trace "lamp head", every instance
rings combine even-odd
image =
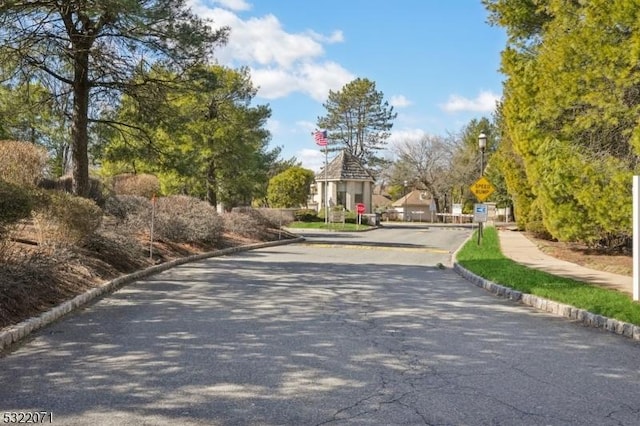
[[[485,150],[487,141],[487,137],[484,133],[480,133],[478,136],[478,145],[480,150],[483,151]]]

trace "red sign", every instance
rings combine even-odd
[[[364,214],[366,209],[366,208],[365,204],[361,203],[357,203],[359,204],[356,204],[356,210],[358,214]]]

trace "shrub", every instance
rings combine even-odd
[[[251,207],[241,207],[239,208],[233,208],[231,212],[240,213],[246,215],[252,218],[252,220],[259,224],[265,228],[279,228],[281,223],[286,219],[276,210],[270,209],[255,209]]]
[[[47,162],[47,154],[44,148],[28,142],[12,141],[0,141],[0,179],[10,183],[25,187],[34,187],[43,176]]]
[[[113,177],[113,190],[118,195],[135,195],[145,197],[149,199],[160,192],[160,181],[156,176],[149,174],[121,174]]]
[[[358,219],[357,216],[358,216],[356,212],[354,211],[345,211],[345,223],[347,223],[356,224]]]
[[[85,247],[92,256],[103,261],[119,272],[130,273],[147,266],[148,247],[144,246],[129,234],[118,232],[104,232],[98,231],[90,236],[86,241]],[[109,275],[104,273],[103,278],[108,279]]]
[[[74,179],[70,176],[63,176],[57,179],[42,179],[38,181],[38,187],[43,189],[63,191],[69,193],[73,192],[72,184]],[[96,202],[100,206],[104,206],[107,196],[104,194],[108,192],[100,180],[95,178],[89,178],[89,191],[88,198]]]
[[[322,220],[320,219],[316,211],[311,209],[301,209],[303,210],[299,210],[294,213],[294,217],[296,221],[309,222],[314,222]]]
[[[174,242],[211,244],[219,241],[223,228],[223,222],[213,206],[206,202],[192,197],[182,196],[159,197],[157,203],[154,230],[159,238]]]
[[[265,208],[261,208],[256,210],[257,213],[261,215],[269,226],[272,228],[278,228],[282,226],[286,226],[295,220],[294,215],[294,211],[290,209],[279,209]]]
[[[251,238],[260,233],[260,227],[257,221],[250,217],[250,216],[237,211],[232,211],[223,215],[222,215],[224,227],[224,231],[232,234]]]
[[[105,203],[104,210],[106,214],[116,219],[116,227],[132,233],[142,232],[148,230],[151,221],[152,209],[152,204],[150,200],[142,196],[130,195],[122,195],[118,196],[113,196],[108,198]]]
[[[536,238],[547,240],[553,240],[552,236],[546,228],[541,220],[536,221],[532,221],[527,223],[525,227],[525,231],[529,232]]]
[[[92,200],[57,191],[44,191],[41,196],[40,206],[34,212],[34,223],[39,234],[40,244],[54,246],[80,244],[100,227],[102,219],[102,211]]]
[[[22,219],[29,217],[30,214],[33,207],[33,200],[29,193],[19,186],[11,183],[0,180],[0,234],[5,226],[15,223]]]
[[[532,233],[533,236],[540,239],[551,240],[554,238],[544,224],[543,216],[539,200],[535,200],[530,206],[529,215],[529,219],[525,225],[525,231]]]
[[[31,313],[43,311],[65,296],[64,291],[55,285],[54,272],[56,265],[55,260],[47,254],[39,252],[31,253],[20,252],[10,256],[3,256],[0,260],[0,300],[2,300],[2,309],[0,309],[0,328],[16,323],[16,319],[20,320],[28,318],[25,312]]]
[[[237,210],[235,209],[230,213],[223,215],[225,231],[241,236],[258,240],[268,240],[271,235],[271,229],[278,228],[278,225],[274,225],[266,216],[254,209],[247,209]]]

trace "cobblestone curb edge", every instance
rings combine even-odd
[[[486,290],[495,295],[515,301],[532,307],[539,310],[580,322],[586,326],[599,328],[640,342],[640,327],[630,323],[623,322],[568,305],[546,299],[527,293],[523,293],[505,286],[494,283],[475,274],[461,266],[456,260],[458,249],[452,256],[453,269],[461,276],[475,285]],[[465,242],[460,247],[464,246]]]
[[[89,303],[102,296],[115,291],[124,286],[133,282],[183,264],[208,258],[222,256],[239,252],[281,245],[302,242],[305,238],[299,238],[259,243],[219,250],[186,257],[153,266],[112,280],[77,296],[41,314],[9,327],[5,330],[0,331],[0,351],[23,339],[31,333],[42,328],[69,313]]]

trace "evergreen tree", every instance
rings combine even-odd
[[[507,76],[501,113],[501,132],[503,141],[509,145],[502,150],[502,163],[511,188],[519,186],[521,196],[515,198],[521,217],[529,217],[528,207],[539,209],[545,227],[557,239],[582,241],[592,244],[607,244],[611,241],[631,240],[630,195],[631,176],[636,173],[640,150],[640,126],[637,118],[640,114],[640,71],[637,66],[640,42],[640,2],[636,0],[573,2],[561,0],[485,0],[485,4],[491,13],[490,21],[505,27],[509,36],[509,43],[502,55],[502,70]],[[522,171],[527,181],[522,183]]]
[[[241,205],[250,205],[253,199],[264,197],[271,167],[280,149],[268,150],[269,134],[265,127],[271,112],[267,105],[252,106],[251,102],[256,92],[247,69],[234,70],[219,66],[197,68],[189,77],[192,84],[188,91],[181,88],[153,96],[157,101],[154,114],[147,114],[147,108],[142,109],[131,99],[125,98],[116,120],[126,122],[138,122],[138,129],[132,133],[107,134],[110,138],[105,141],[104,154],[104,169],[110,174],[129,172],[145,172],[159,175],[164,193],[183,193],[206,199],[212,204],[224,203],[226,207]],[[165,71],[156,71],[150,78],[163,78]]]
[[[88,166],[89,124],[100,112],[102,105],[113,104],[120,94],[125,93],[134,98],[145,90],[145,80],[138,80],[133,84],[133,75],[141,70],[148,70],[151,64],[158,63],[175,71],[174,75],[180,77],[185,69],[207,60],[213,46],[226,40],[227,28],[213,31],[208,24],[191,13],[185,0],[103,0],[99,1],[73,0],[10,0],[0,3],[0,63],[13,65],[17,75],[23,75],[25,80],[37,80],[57,97],[72,94],[71,121],[71,155],[73,162],[73,189],[75,194],[87,196],[89,191]]]
[[[329,91],[328,100],[323,105],[327,111],[327,116],[317,118],[317,124],[320,129],[326,129],[328,133],[329,144],[336,149],[345,149],[374,173],[385,163],[384,159],[379,155],[379,151],[385,148],[396,114],[385,99],[383,93],[376,90],[375,83],[367,79],[357,78],[344,86],[340,91]]]

